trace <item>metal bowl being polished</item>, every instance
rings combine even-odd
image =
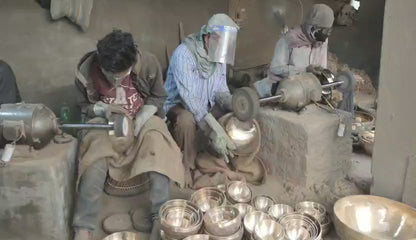
[[[159,214],[161,223],[161,230],[163,230],[167,238],[172,239],[182,239],[185,237],[198,233],[201,227],[203,222],[203,218],[201,210],[197,206],[190,202],[185,200],[179,199],[174,200],[170,200],[163,204],[159,210]]]
[[[230,202],[235,203],[249,203],[251,200],[252,196],[252,192],[250,188],[247,184],[247,183],[239,181],[233,181],[227,185],[227,189],[226,193],[228,198]]]
[[[262,221],[258,224],[255,227],[253,235],[255,240],[279,240],[283,239],[284,235],[284,229],[280,224],[275,221],[270,219],[267,219]]]
[[[247,232],[251,234],[254,230],[255,226],[262,221],[267,219],[271,219],[271,217],[267,214],[261,211],[253,211],[251,212],[246,214],[246,215],[244,218],[244,227]]]
[[[209,240],[209,235],[207,234],[195,234],[197,235],[193,235],[185,238],[182,240]]]
[[[245,215],[250,212],[254,211],[254,209],[251,205],[244,203],[239,203],[232,205],[237,208],[242,219],[244,219]]]
[[[322,230],[319,222],[313,217],[307,214],[301,213],[290,213],[280,218],[279,222],[285,230],[285,239],[290,240],[320,240],[322,237]]]
[[[204,233],[209,234],[210,238],[210,240],[241,240],[243,237],[244,233],[244,229],[242,225],[240,225],[240,227],[237,232],[229,236],[219,236],[211,234],[206,231],[206,229],[204,229]]]
[[[271,206],[275,204],[275,201],[271,197],[264,195],[258,195],[252,200],[252,204],[255,208],[256,210],[264,212],[267,212]]]
[[[243,122],[237,119],[236,117],[232,116],[227,122],[225,128],[226,131],[228,135],[232,140],[238,148],[244,147],[245,146],[251,143],[255,136],[257,131],[256,126],[253,121],[247,121]]]
[[[101,240],[140,240],[143,238],[140,238],[139,234],[134,232],[128,232],[126,231],[122,232],[117,232],[107,236]]]
[[[219,206],[221,207],[210,208],[205,214],[203,218],[204,222],[205,229],[208,233],[217,235],[218,236],[228,236],[234,234],[238,230],[241,225],[241,217],[239,213],[238,209],[232,206]]]
[[[309,214],[310,215],[312,216],[320,222],[324,221],[324,220],[326,216],[326,208],[321,204],[315,202],[309,201],[304,201],[296,204],[295,208],[296,212]]]
[[[408,240],[416,238],[416,210],[405,204],[382,197],[367,195],[356,195],[345,197],[337,201],[334,206],[334,212],[335,216],[334,223],[338,235],[344,239],[352,240],[365,239],[363,240],[384,239]]]
[[[294,208],[289,205],[283,204],[274,204],[269,208],[268,213],[270,216],[276,220],[279,220],[279,218],[289,213],[293,213],[294,212]]]
[[[226,202],[226,198],[224,193],[220,190],[214,187],[205,187],[207,188],[202,188],[192,194],[191,198],[191,202],[192,202],[197,205],[202,212],[205,212],[210,209],[215,207],[224,205]]]

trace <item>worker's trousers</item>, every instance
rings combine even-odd
[[[75,209],[73,220],[73,227],[87,229],[92,231],[96,228],[98,212],[100,208],[100,199],[102,195],[105,182],[108,170],[108,164],[106,160],[101,160],[94,163],[88,167],[81,177],[79,185],[79,189]],[[151,184],[150,188],[151,216],[157,215],[157,214],[161,205],[169,199],[169,191],[170,189],[169,178],[162,174],[155,172],[149,172],[150,184]]]

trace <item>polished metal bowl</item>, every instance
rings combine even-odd
[[[124,232],[117,232],[113,233],[102,239],[103,240],[137,240],[141,239],[138,233],[132,232],[122,231]]]
[[[233,181],[227,185],[227,190],[226,192],[228,200],[232,203],[249,203],[251,200],[252,196],[252,192],[250,188],[247,184],[247,183],[239,181]]]
[[[225,195],[222,191],[217,188],[213,187],[206,187],[198,190],[191,195],[191,199],[190,200],[200,208],[202,212],[205,212],[211,208],[224,205],[226,203],[226,199]]]
[[[321,222],[325,219],[326,215],[326,208],[321,204],[315,202],[309,201],[304,201],[296,204],[295,208],[296,212],[309,214],[310,215],[312,216],[320,222]]]
[[[244,229],[242,225],[240,225],[240,228],[233,234],[229,236],[219,236],[212,234],[208,233],[205,228],[204,231],[204,233],[209,234],[210,238],[210,240],[241,240],[243,237],[244,233]]]
[[[344,239],[352,240],[365,239],[390,239],[403,240],[416,239],[416,209],[405,204],[382,197],[367,195],[354,195],[342,198],[337,201],[334,206],[334,224],[338,235]]]
[[[283,239],[284,235],[284,229],[280,224],[273,220],[269,219],[265,219],[256,225],[253,234],[255,240],[279,240]]]
[[[246,215],[244,218],[244,227],[247,233],[248,232],[249,234],[253,233],[255,226],[262,221],[267,219],[271,219],[271,217],[267,214],[261,211],[253,211],[251,212],[246,214]]]
[[[207,234],[195,234],[197,235],[192,235],[183,239],[184,240],[209,240],[209,235]]]
[[[275,204],[275,201],[271,197],[264,195],[258,195],[252,200],[252,204],[256,210],[264,212],[267,212],[271,206]]]
[[[185,200],[179,199],[168,201],[161,206],[159,210],[160,221],[161,223],[161,228],[166,236],[166,238],[173,239],[182,239],[185,237],[196,234],[200,229],[202,225],[203,221],[203,216],[201,210],[197,206],[190,202]]]
[[[289,213],[293,213],[294,212],[294,208],[292,206],[284,204],[274,204],[269,208],[268,213],[270,216],[276,220],[279,220],[279,218]]]
[[[285,239],[290,240],[321,240],[322,236],[322,230],[319,222],[313,217],[307,214],[303,213],[290,213],[280,218],[279,222],[285,230]]]
[[[240,228],[241,224],[241,217],[239,213],[238,209],[232,206],[219,206],[221,207],[210,208],[205,214],[203,218],[204,222],[205,230],[210,234],[214,234],[218,236],[228,236],[234,234]]]
[[[243,122],[237,119],[236,117],[232,116],[227,122],[225,126],[225,129],[228,135],[238,148],[244,147],[251,143],[251,141],[255,138],[256,134],[257,131],[256,126],[253,121],[245,121]]]
[[[239,213],[242,219],[244,219],[245,215],[248,213],[253,211],[255,209],[252,206],[246,203],[239,203],[232,205],[235,207],[239,210]]]

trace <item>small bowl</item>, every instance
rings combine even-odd
[[[239,203],[232,205],[237,208],[239,211],[241,218],[244,219],[245,215],[250,212],[254,211],[254,210],[253,206],[250,205],[246,203]]]
[[[246,214],[246,215],[244,218],[244,227],[246,231],[250,234],[253,233],[254,230],[256,225],[260,222],[267,219],[271,219],[271,217],[267,214],[261,211],[253,211],[251,212]]]
[[[279,240],[283,238],[284,236],[284,229],[280,224],[275,221],[270,219],[267,219],[262,221],[258,224],[255,227],[253,235],[255,240],[269,240],[267,239]]]
[[[264,195],[258,195],[253,199],[252,204],[256,210],[264,212],[267,212],[271,206],[275,204],[275,201],[271,197]]]
[[[296,212],[309,214],[310,215],[316,219],[321,223],[325,219],[326,215],[326,208],[321,204],[315,202],[309,201],[302,201],[304,202],[299,202],[295,207]]]
[[[197,235],[192,235],[183,239],[184,240],[209,240],[209,235],[207,234],[195,234]]]
[[[210,234],[214,234],[217,236],[229,236],[235,233],[240,228],[241,224],[241,217],[239,213],[238,209],[232,206],[222,206],[218,207],[212,208],[206,212],[203,218],[204,222],[205,230]]]
[[[113,233],[102,239],[103,240],[139,240],[143,239],[138,235],[140,234],[133,232],[124,231],[122,232],[117,232]]]
[[[242,225],[240,225],[240,227],[237,232],[229,236],[219,236],[211,234],[209,234],[204,228],[204,232],[210,236],[210,240],[241,240],[243,237],[244,233],[244,229]]]
[[[280,217],[281,217],[289,213],[293,213],[294,212],[294,208],[289,205],[283,204],[274,204],[269,208],[268,213],[271,217],[278,221]]]
[[[290,213],[280,218],[279,222],[285,230],[285,239],[294,240],[320,240],[322,236],[322,232],[320,224],[315,218],[310,215],[302,213]]]
[[[251,200],[252,196],[252,192],[250,188],[247,184],[247,183],[239,181],[233,181],[227,185],[227,189],[226,193],[228,198],[231,203],[249,203]]]
[[[225,195],[222,191],[217,188],[213,187],[205,187],[207,188],[202,188],[195,192],[191,195],[191,202],[198,206],[201,211],[204,212],[212,208],[224,205],[226,203],[226,199]]]

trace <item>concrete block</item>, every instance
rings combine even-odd
[[[264,108],[260,111],[258,118],[262,133],[262,143],[259,155],[264,161],[270,173],[282,176],[283,180],[302,186],[307,187],[324,182],[334,181],[340,178],[345,177],[349,168],[352,150],[352,141],[350,137],[350,130],[348,127],[344,137],[338,137],[337,132],[339,125],[339,118],[334,114],[320,108],[314,105],[308,105],[305,110],[300,113]]]
[[[69,240],[71,236],[71,227],[72,209],[75,181],[75,160],[77,143],[75,139],[68,143],[62,144],[50,143],[48,146],[38,151],[31,149],[27,146],[16,146],[16,151],[11,161],[7,166],[0,168],[0,239],[19,240]]]

